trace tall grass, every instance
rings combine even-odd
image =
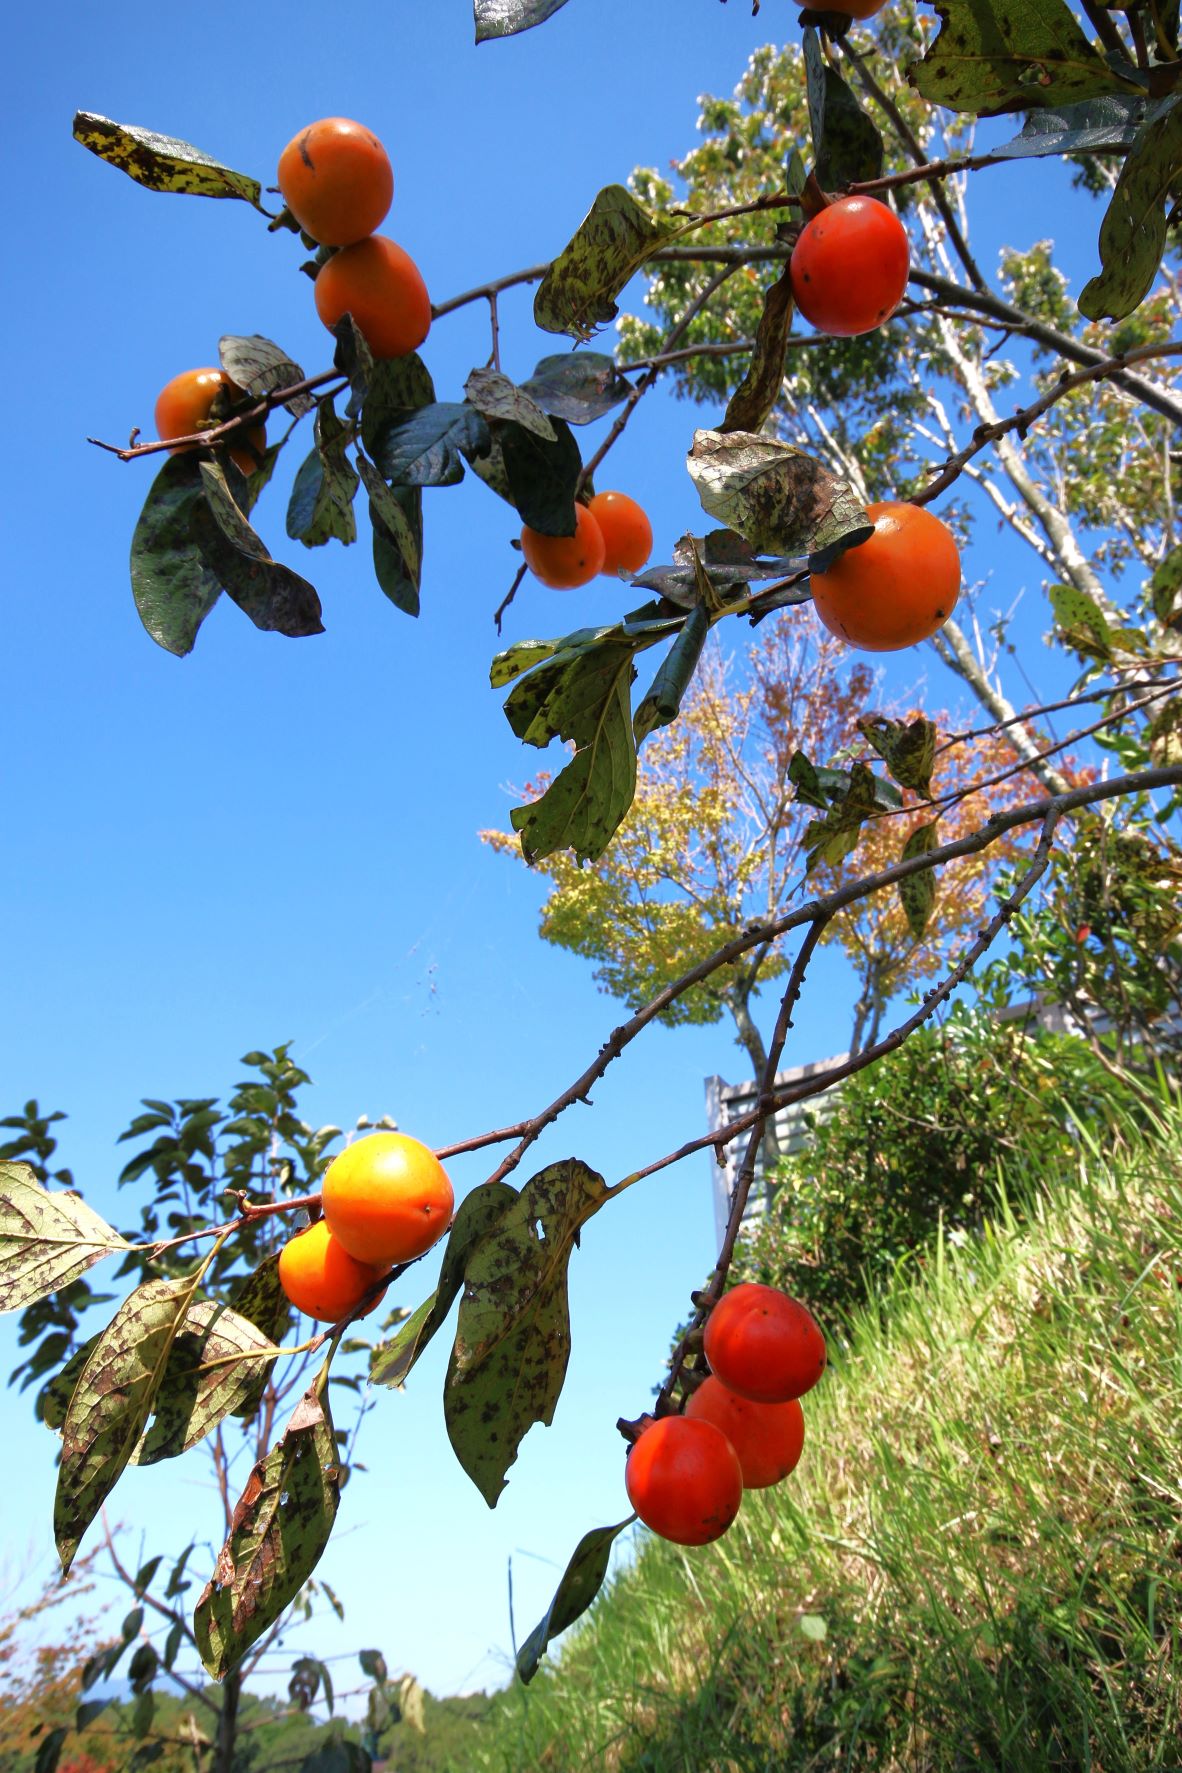
[[[718,1545],[690,1553],[651,1539],[530,1688],[509,1690],[464,1766],[508,1773],[524,1768],[618,1770],[622,1773],[805,1773],[805,1769],[976,1770],[1109,1773],[1182,1768],[1178,1646],[1182,1579],[1182,1116],[1168,1111],[1156,1139],[1083,1152],[1076,1172],[1046,1181],[957,1248],[940,1239],[922,1272],[909,1271],[857,1313],[819,1389],[806,1400],[806,1456],[794,1477],[774,1491],[747,1494],[738,1523]]]

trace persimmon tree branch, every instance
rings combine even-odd
[[[335,368],[275,390],[260,398],[253,406],[214,426],[176,438],[131,444],[123,447],[91,437],[86,439],[89,443],[126,461],[167,450],[172,451],[187,445],[213,445],[265,419],[272,410],[293,398],[333,384],[347,385],[348,377]]]

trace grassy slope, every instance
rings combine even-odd
[[[595,1768],[724,1773],[823,1769],[1088,1769],[1095,1773],[1182,1767],[1182,1694],[1177,1657],[1182,1560],[1182,1117],[1172,1118],[1161,1141],[1106,1161],[1098,1155],[1032,1198],[1023,1225],[1008,1217],[977,1243],[939,1252],[919,1280],[902,1280],[859,1319],[806,1408],[808,1435],[802,1467],[780,1490],[747,1496],[739,1522],[717,1546],[687,1553],[653,1540],[530,1688],[509,1691],[463,1765],[493,1770]]]

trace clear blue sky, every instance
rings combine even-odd
[[[296,643],[260,633],[224,598],[184,662],[160,652],[141,630],[128,587],[127,548],[149,470],[101,455],[84,440],[149,429],[156,390],[181,368],[214,361],[221,332],[270,334],[312,372],[331,360],[292,235],[273,237],[245,205],[150,195],[73,144],[69,120],[80,106],[181,136],[270,183],[281,146],[312,117],[351,114],[383,136],[396,169],[389,232],[418,259],[436,301],[559,249],[599,187],[688,147],[701,91],[729,92],[754,46],[794,23],[794,9],[702,0],[578,0],[530,37],[474,48],[468,0],[362,0],[345,15],[304,4],[196,11],[123,1],[114,8],[21,7],[8,26],[12,160],[8,190],[4,800],[8,858],[0,885],[0,1114],[34,1095],[69,1112],[61,1153],[98,1209],[125,1220],[114,1140],[143,1095],[218,1094],[239,1076],[238,1054],[286,1039],[317,1082],[305,1108],[315,1123],[389,1114],[430,1144],[445,1144],[536,1110],[579,1072],[618,1018],[582,963],[535,940],[539,883],[477,842],[531,768],[486,684],[494,610],[515,572],[511,513],[476,481],[428,495],[424,616],[415,624],[392,610],[371,581],[367,544],[308,555],[282,533],[288,469],[263,499],[256,521],[274,549],[321,588],[327,633]],[[441,1338],[403,1396],[382,1395],[322,1571],[347,1602],[348,1619],[316,1640],[331,1653],[372,1643],[441,1692],[502,1680],[509,1646],[505,1563],[514,1556],[520,1632],[533,1626],[578,1535],[625,1512],[617,1415],[644,1407],[674,1324],[713,1257],[708,1161],[702,1157],[635,1190],[589,1228],[573,1265],[574,1360],[555,1428],[531,1433],[494,1515],[459,1471],[443,1438]],[[576,1153],[614,1179],[703,1130],[703,1076],[741,1074],[740,1056],[722,1028],[650,1034],[538,1152],[540,1163]],[[681,462],[696,415],[658,395],[615,452],[608,480],[643,498],[662,553],[702,516]],[[49,1570],[53,1441],[31,1423],[27,1397],[4,1395],[6,1556],[33,1576]],[[219,1523],[202,1456],[125,1479],[111,1510],[155,1550],[181,1543],[190,1518]],[[1024,166],[985,175],[977,236],[986,265],[1002,241],[1024,246],[1071,211],[1063,170]],[[631,606],[606,580],[565,599],[529,582],[508,617],[506,638],[552,634]],[[478,306],[439,323],[423,352],[444,398],[488,355],[486,314]],[[840,1050],[849,1029],[837,962],[820,969],[791,1061]],[[533,331],[528,293],[505,300],[504,367],[521,378],[557,342]],[[984,530],[970,574],[996,574],[998,605],[1036,577],[1031,557],[996,551]],[[1051,687],[1035,597],[1021,633],[1032,678]],[[929,653],[896,672],[900,685],[932,673],[932,700],[959,699]],[[487,1173],[478,1157],[453,1165],[460,1191]],[[1093,250],[1085,234],[1067,262],[1086,274]],[[0,1357],[15,1360],[14,1322],[3,1322]]]

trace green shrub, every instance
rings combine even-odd
[[[769,1216],[741,1241],[732,1273],[735,1279],[763,1281],[804,1297],[824,1320],[844,1314],[903,1261],[922,1262],[939,1228],[955,1242],[996,1206],[999,1168],[1050,1172],[1073,1156],[1081,1129],[1135,1114],[1136,1096],[1122,1091],[1080,1038],[1034,1031],[981,1014],[961,1013],[939,1029],[922,1030],[897,1052],[842,1084],[828,1118],[812,1117],[807,1149],[781,1164]]]

